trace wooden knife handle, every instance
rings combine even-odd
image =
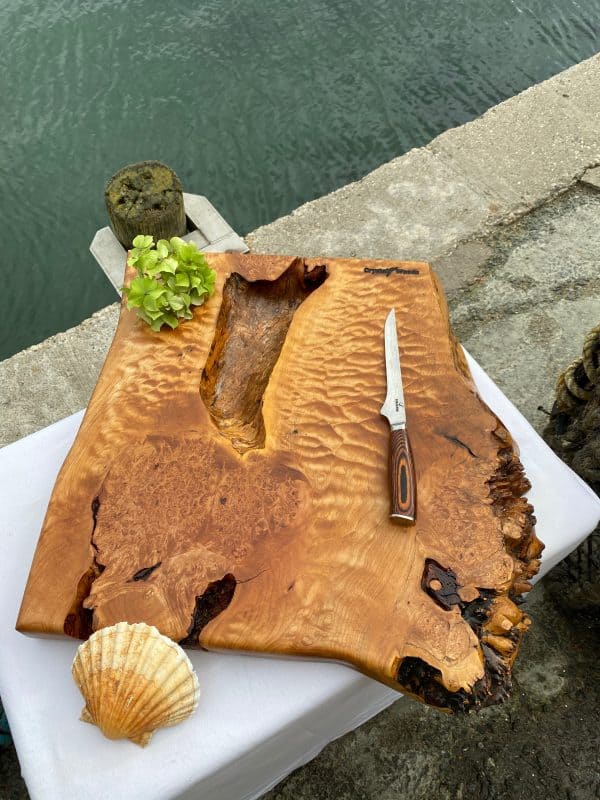
[[[390,517],[398,523],[409,525],[414,524],[416,515],[416,481],[410,445],[406,429],[391,430],[390,447],[390,474],[391,504]]]

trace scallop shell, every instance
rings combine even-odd
[[[198,681],[188,657],[179,645],[160,633],[155,627],[140,623],[132,624],[120,622],[114,626],[100,629],[78,648],[72,667],[72,674],[86,702],[81,716],[82,720],[97,725],[108,739],[127,738],[142,746],[146,746],[156,729],[174,725],[186,719],[197,707],[199,695]]]

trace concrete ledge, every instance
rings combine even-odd
[[[304,205],[291,214],[257,230],[245,238],[252,251],[272,253],[295,253],[308,256],[327,255],[331,256],[426,260],[483,227],[490,216],[489,202],[486,196],[470,187],[465,176],[457,173],[449,163],[425,148],[410,151],[405,155],[379,167],[364,178],[320,199]]]
[[[497,106],[473,122],[442,134],[428,145],[385,164],[363,178],[249,234],[246,241],[257,252],[430,260],[437,267],[447,291],[459,335],[510,398],[517,399],[531,420],[538,402],[551,402],[553,377],[565,364],[566,347],[559,331],[568,329],[570,349],[576,353],[595,307],[589,300],[598,294],[591,254],[587,250],[583,264],[576,259],[581,236],[599,226],[597,205],[582,198],[563,213],[577,217],[584,212],[586,224],[560,227],[561,208],[553,221],[563,232],[551,245],[574,254],[565,273],[564,259],[551,261],[541,252],[530,262],[523,241],[517,245],[511,262],[502,267],[496,255],[505,245],[491,234],[509,222],[570,189],[587,170],[600,164],[600,58],[599,54]],[[117,307],[112,305],[77,327],[0,363],[0,447],[86,405],[116,325]],[[543,303],[548,324],[553,315],[557,333],[549,344],[541,337],[522,338],[537,325],[530,315]],[[523,359],[521,372],[511,369],[505,342],[519,335],[524,343],[513,350],[512,359]],[[531,384],[528,372],[543,359],[545,380]],[[520,387],[534,384],[535,392],[526,400]],[[590,171],[588,183],[594,184],[596,172]],[[553,302],[565,300],[565,304],[549,309]]]
[[[496,106],[476,120],[441,134],[426,147],[412,151],[378,168],[363,179],[305,205],[290,214],[256,230],[245,238],[252,251],[263,252],[296,252],[305,255],[357,256],[408,259],[431,259],[458,240],[486,232],[493,225],[511,220],[572,186],[588,167],[600,163],[600,55],[595,56]]]
[[[600,277],[598,273],[598,255],[600,251],[600,192],[575,187],[508,226],[494,231],[485,239],[486,250],[481,250],[482,261],[473,269],[474,277],[457,291],[450,293],[451,320],[458,337],[535,427],[541,431],[548,419],[539,406],[551,409],[557,375],[580,355],[585,334],[600,322]],[[463,249],[476,243],[470,242],[457,249],[452,256],[460,257]]]
[[[490,109],[478,119],[442,134],[430,143],[429,150],[452,163],[455,168],[473,187],[489,196],[496,215],[501,219],[513,218],[529,210],[572,185],[588,166],[600,162],[600,94],[597,89],[600,82],[600,56],[596,56]]]
[[[7,444],[65,417],[86,405],[96,382],[114,334],[118,318],[119,303],[116,303],[101,310],[79,325],[0,362],[0,446]]]

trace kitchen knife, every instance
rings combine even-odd
[[[406,416],[395,315],[395,311],[392,307],[386,319],[384,333],[386,373],[387,377],[387,395],[380,414],[388,419],[390,426],[389,470],[391,499],[390,518],[399,523],[407,525],[414,524],[416,516],[416,483],[412,455],[406,425]]]

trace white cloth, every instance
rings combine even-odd
[[[33,800],[63,800],[76,798],[116,800],[135,797],[153,800],[176,798],[211,800],[250,800],[265,792],[295,768],[314,757],[328,742],[361,724],[400,697],[397,693],[341,664],[190,652],[203,691],[197,713],[179,726],[159,731],[145,750],[127,741],[110,742],[96,728],[78,720],[83,701],[69,673],[77,642],[73,640],[28,638],[13,629],[32,557],[55,477],[72,443],[82,417],[81,412],[0,450],[0,693],[8,716],[24,777]],[[469,360],[480,394],[503,421],[519,444],[522,460],[533,486],[530,495],[538,521],[537,532],[546,545],[541,570],[546,572],[584,539],[600,520],[600,502],[594,493],[558,459],[477,364]]]

